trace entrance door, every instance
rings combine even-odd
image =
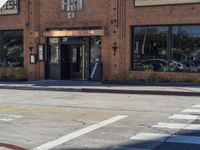
[[[64,80],[87,80],[87,61],[87,53],[85,49],[85,45],[83,44],[65,44],[61,45],[61,79]]]

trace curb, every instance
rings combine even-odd
[[[0,143],[0,147],[6,148],[14,150],[27,150],[27,149],[14,145],[4,143]]]
[[[7,89],[22,90],[33,90],[48,91],[58,91],[73,92],[81,92],[81,89],[79,88],[48,88],[44,87],[46,88],[38,87],[25,87],[11,86],[0,86],[0,89]]]
[[[171,91],[157,91],[151,90],[153,91],[149,90],[124,90],[108,89],[90,89],[84,88],[80,91],[82,92],[93,93],[106,93],[121,94],[136,94],[151,95],[161,95],[176,96],[200,96],[200,92],[187,92]]]
[[[191,92],[171,91],[147,90],[125,90],[111,89],[107,89],[89,88],[59,88],[37,87],[27,87],[9,86],[0,86],[0,89],[6,89],[23,90],[32,90],[49,91],[55,91],[70,92],[74,92],[91,93],[99,93],[122,94],[134,94],[151,95],[158,95],[175,96],[196,96],[200,97],[200,92]]]

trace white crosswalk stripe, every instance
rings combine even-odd
[[[195,120],[199,119],[199,116],[195,115],[183,115],[179,114],[175,114],[171,116],[167,119],[173,119],[186,120]]]
[[[159,123],[156,125],[151,126],[157,128],[161,128],[176,129],[180,129],[191,130],[200,131],[200,124],[184,124],[170,123]]]
[[[196,106],[191,106],[194,108],[200,108],[200,105],[194,105]]]
[[[186,109],[181,112],[190,113],[200,113],[200,109]]]
[[[188,135],[178,135],[177,133],[171,134],[150,133],[139,133],[136,135],[130,138],[130,139],[135,141],[139,141],[143,143],[156,142],[160,143],[159,145],[162,143],[170,143],[185,144],[189,144],[196,145],[200,146],[200,136],[196,136],[197,134],[193,134],[192,136],[193,131],[195,133],[195,131],[200,131],[200,124],[192,124],[191,122],[195,121],[196,120],[200,120],[200,105],[196,105],[192,106],[192,109],[186,109],[180,112],[182,113],[178,114],[174,114],[168,117],[168,119],[171,119],[169,123],[163,122],[159,122],[151,127],[155,128],[159,128],[160,132],[162,128],[163,129],[166,129],[163,131],[166,131],[168,129],[175,129],[180,131],[181,132],[183,130],[187,130],[192,134]],[[173,130],[170,130],[169,133],[172,133]],[[144,147],[150,150],[149,147]],[[118,149],[121,150],[125,150],[123,149]],[[140,149],[135,149],[138,150],[142,150]]]
[[[136,140],[151,141],[156,141],[163,142],[172,135],[168,134],[161,134],[147,133],[141,133],[137,134],[137,135],[130,138],[132,140]]]
[[[188,124],[184,124],[170,123],[158,123],[157,125],[153,125],[152,127],[157,128],[162,128],[175,129],[181,129],[185,128]]]
[[[148,133],[140,133],[135,136],[131,137],[130,139],[134,140],[149,141],[165,142],[176,143],[193,144],[195,144],[200,145],[200,137],[192,136],[175,135],[166,134],[162,134]]]

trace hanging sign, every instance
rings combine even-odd
[[[146,6],[161,5],[166,5],[175,4],[179,4],[194,3],[200,3],[200,0],[135,0],[135,6]]]
[[[19,10],[19,0],[5,0],[7,1],[3,0],[0,4],[0,6],[3,6],[1,7],[0,8],[0,15],[5,15],[18,14]]]

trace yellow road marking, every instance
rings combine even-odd
[[[10,107],[6,107],[6,106],[4,107],[0,107],[0,111],[11,111],[23,113],[36,113],[51,114],[60,114],[65,115],[72,116],[76,115],[75,116],[79,115],[77,116],[81,115],[79,116],[85,115],[99,117],[112,117],[116,115],[114,114],[107,114],[101,113],[85,112],[69,112],[60,110],[52,109],[40,109],[24,108]]]

